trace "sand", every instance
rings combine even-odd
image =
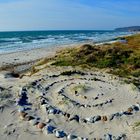
[[[1,71],[0,74],[0,112],[0,140],[23,140],[27,139],[34,140],[39,140],[73,139],[77,140],[84,139],[94,140],[95,139],[106,139],[104,140],[118,139],[139,140],[140,136],[140,125],[135,125],[140,123],[140,91],[132,84],[128,84],[124,82],[124,79],[118,77],[98,70],[92,70],[68,67],[60,67],[48,66],[48,67],[31,76],[25,76],[21,78],[5,78],[6,71]],[[42,58],[46,56],[55,55],[55,50],[49,52],[44,49],[38,49],[36,50],[0,55],[0,67],[5,63],[11,64],[22,63],[33,61]],[[71,76],[61,74],[62,72],[70,70],[74,72]],[[44,123],[46,126],[39,130],[39,126],[37,123]],[[56,128],[51,132],[46,129],[51,126]],[[33,117],[30,121],[28,116]],[[37,125],[32,125],[35,121]],[[24,117],[23,113],[27,113]]]

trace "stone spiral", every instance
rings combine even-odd
[[[134,99],[132,92],[134,92],[128,84],[122,83],[117,79],[110,79],[110,75],[105,75],[101,73],[96,74],[94,73],[85,73],[77,71],[73,71],[69,76],[61,74],[53,75],[47,75],[24,86],[19,93],[19,97],[17,100],[17,104],[20,116],[23,120],[28,121],[33,125],[42,130],[44,134],[49,135],[53,135],[57,138],[81,140],[91,139],[120,140],[127,139],[127,131],[123,127],[128,127],[126,123],[127,119],[131,119],[137,117],[140,109],[140,105],[138,101],[140,98],[139,94],[137,96],[138,91],[135,91],[137,98]],[[117,125],[118,129],[117,133],[115,128],[113,127]],[[127,103],[128,98],[131,102]]]

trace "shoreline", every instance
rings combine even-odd
[[[21,50],[14,52],[9,52],[1,53],[0,56],[0,68],[15,65],[19,65],[17,64],[21,65],[27,63],[31,63],[43,58],[50,57],[54,56],[57,51],[62,49],[71,47],[75,47],[86,44],[90,44],[94,45],[93,44],[97,46],[99,45],[103,45],[103,44],[116,42],[118,40],[115,40],[116,38],[129,36],[133,35],[133,34],[129,34],[127,35],[117,36],[114,38],[110,40],[106,41],[99,42],[87,41],[76,43],[69,44],[65,45],[56,45],[53,47],[46,47],[34,48],[26,50],[23,50],[19,51]],[[138,34],[139,33],[134,33],[134,34]]]
[[[57,46],[47,48],[43,47],[39,48],[35,48],[28,50],[13,52],[6,53],[2,54],[0,54],[0,71],[6,70],[11,71],[16,71],[20,72],[28,70],[33,64],[41,59],[45,58],[49,58],[55,56],[56,52],[58,51],[66,48],[77,47],[84,44],[89,43],[91,44],[91,42],[85,42],[81,43],[67,45]],[[22,68],[19,68],[20,67]]]
[[[38,48],[40,49],[34,49],[29,51],[25,50],[27,51],[17,52],[9,53],[0,55],[0,69],[2,70],[9,69],[11,70],[15,68],[13,67],[19,66],[26,65],[23,69],[24,71],[24,69],[28,69],[32,64],[38,60],[40,60],[42,58],[46,57],[50,57],[54,55],[55,53],[56,52],[47,49],[41,48],[42,49]],[[21,72],[22,70],[22,69],[20,70]]]

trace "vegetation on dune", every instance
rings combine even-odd
[[[133,130],[136,131],[136,130],[140,130],[140,121],[136,122],[135,122],[133,126]]]
[[[140,75],[140,35],[138,34],[136,35],[120,38],[118,38],[119,40],[122,39],[126,41],[125,43],[120,41],[110,44],[106,44],[98,46],[94,46],[87,44],[77,48],[71,48],[63,50],[57,53],[57,54],[52,60],[55,62],[51,65],[62,66],[86,66],[101,68],[111,68],[112,70],[111,72],[120,76],[126,77],[130,76],[139,77]]]
[[[76,91],[79,93],[85,92],[89,89],[91,88],[89,87],[84,84],[80,84],[75,86],[74,86],[72,90],[75,92]]]

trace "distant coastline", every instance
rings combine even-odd
[[[126,27],[116,28],[115,31],[122,31],[135,32],[140,31],[140,26],[128,26],[130,27]]]

